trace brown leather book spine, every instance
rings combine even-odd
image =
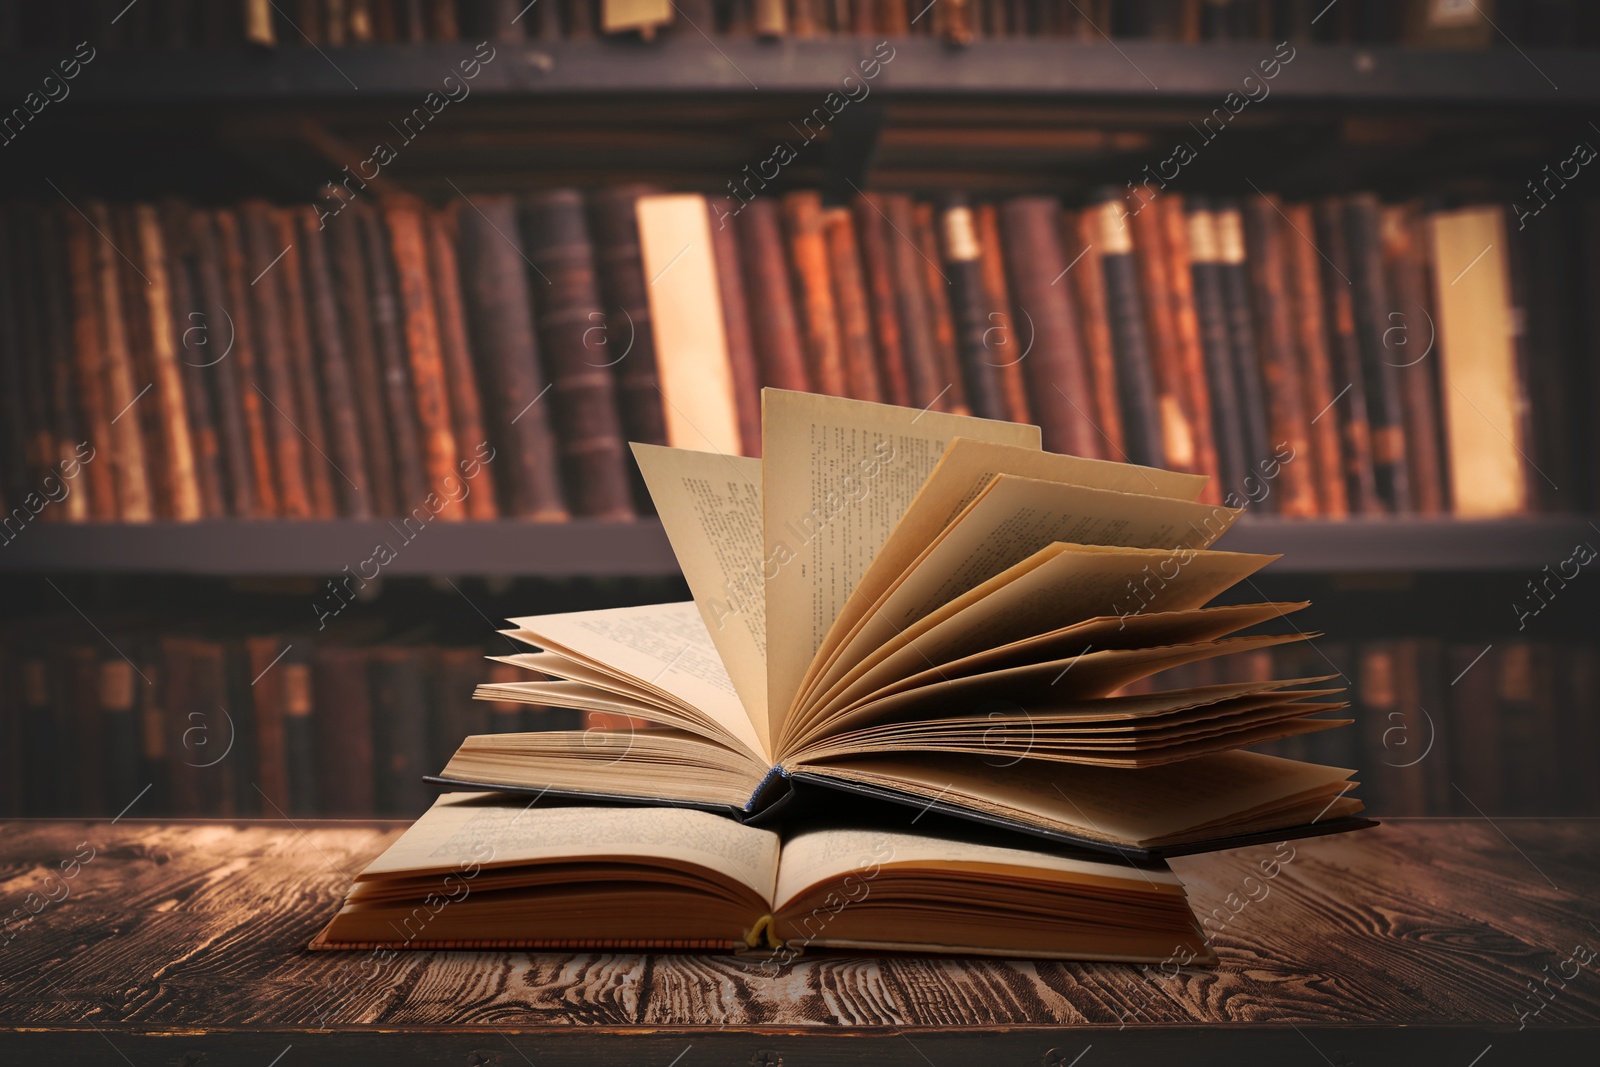
[[[177,209],[173,226],[183,226],[193,241],[196,289],[194,309],[187,313],[187,320],[180,342],[193,369],[191,380],[206,394],[217,431],[228,516],[254,519],[259,513],[250,445],[239,394],[234,356],[239,322],[229,313],[220,250],[213,219],[208,211]]]
[[[1100,219],[1093,207],[1063,215],[1062,239],[1064,255],[1070,265],[1067,275],[1059,284],[1071,284],[1085,351],[1092,372],[1093,406],[1089,411],[1104,443],[1103,457],[1125,459],[1125,438],[1120,402],[1117,370],[1099,239]],[[1022,322],[1023,328],[1031,328],[1030,323]]]
[[[1160,237],[1167,262],[1168,298],[1176,341],[1180,374],[1178,382],[1194,442],[1196,455],[1194,469],[1210,478],[1199,499],[1206,503],[1221,503],[1221,489],[1216,444],[1212,429],[1212,403],[1205,368],[1205,358],[1195,300],[1189,249],[1187,215],[1181,194],[1165,194],[1150,208],[1158,213]]]
[[[1400,314],[1389,313],[1381,323],[1387,362],[1394,366],[1404,411],[1405,447],[1409,480],[1416,512],[1426,515],[1439,515],[1447,511],[1446,488],[1448,481],[1444,467],[1438,395],[1436,343],[1430,295],[1429,267],[1419,211],[1410,206],[1384,207],[1382,217],[1383,254],[1389,301]]]
[[[941,409],[963,415],[971,413],[957,349],[954,314],[951,307],[950,282],[939,266],[940,255],[934,209],[932,203],[918,202],[914,205],[915,231],[907,231],[915,240],[920,256],[925,305],[931,318],[932,333],[939,366],[948,390],[941,399]]]
[[[1191,472],[1200,470],[1193,426],[1194,414],[1185,402],[1183,383],[1184,368],[1169,295],[1172,287],[1158,197],[1144,203],[1125,219],[1131,232],[1152,366],[1156,376],[1156,398],[1166,465],[1174,469]]]
[[[38,240],[32,204],[12,204],[9,211],[0,213],[12,235],[5,265],[8,272],[7,318],[0,326],[0,338],[10,351],[3,357],[11,367],[10,379],[5,384],[11,409],[5,412],[8,422],[14,417],[22,449],[17,455],[19,482],[13,482],[13,508],[21,505],[27,513],[43,499],[41,487],[46,476],[52,474],[56,451],[43,344],[43,309],[38,290]],[[64,518],[62,510],[41,505],[40,521],[51,522]]]
[[[585,220],[583,200],[578,191],[562,189],[533,194],[526,201],[524,217],[528,256],[537,273],[532,285],[541,346],[550,375],[569,503],[577,516],[625,520],[634,514],[627,472],[629,468],[612,370],[591,353],[587,331],[603,319],[592,247]]]
[[[114,447],[110,426],[111,414],[105,394],[104,351],[100,333],[96,278],[92,242],[97,239],[87,219],[67,205],[57,216],[64,224],[72,306],[72,322],[75,382],[81,426],[97,458],[104,459],[103,452]],[[90,501],[90,517],[101,522],[117,519],[118,510],[114,479],[110,462],[90,463],[85,472]]]
[[[79,417],[74,394],[73,331],[64,234],[57,215],[42,210],[36,218],[41,229],[40,250],[46,330],[46,357],[48,361],[51,410],[58,452],[55,458],[56,470],[62,474],[76,470],[80,479],[63,502],[68,521],[85,522],[91,515],[89,492],[84,488],[89,476],[84,471],[84,459],[91,454]]]
[[[667,443],[663,392],[660,388],[659,370],[635,206],[638,197],[654,191],[645,186],[633,185],[600,190],[589,197],[588,209],[604,313],[590,322],[584,334],[589,343],[589,361],[610,368],[615,377],[619,408],[627,441],[661,445]],[[653,507],[647,490],[630,458],[626,462],[637,510],[648,513]]]
[[[315,459],[332,469],[330,484],[338,500],[338,515],[361,519],[373,515],[372,484],[362,439],[361,409],[340,323],[326,238],[314,207],[306,206],[288,211],[298,233],[296,252],[299,256],[310,341],[310,357],[318,372],[310,386],[321,396],[327,420],[327,456]]]
[[[389,429],[389,449],[394,458],[398,475],[398,514],[408,515],[425,506],[425,499],[430,492],[419,434],[402,322],[402,313],[396,288],[395,271],[383,222],[377,209],[365,204],[354,204],[348,209],[356,212],[355,220],[361,227],[365,251],[375,346],[383,376],[383,394]]]
[[[574,40],[590,39],[596,36],[597,19],[594,6],[595,0],[566,0],[564,7],[565,21],[568,38]]]
[[[802,347],[798,320],[788,275],[784,242],[777,205],[764,197],[745,204],[736,217],[735,226],[739,239],[757,356],[761,369],[761,385],[806,392],[811,388]]]
[[[1321,271],[1335,394],[1335,410],[1342,429],[1346,492],[1352,514],[1381,514],[1385,509],[1376,489],[1372,459],[1372,446],[1365,384],[1354,313],[1348,249],[1340,202],[1327,198],[1315,205],[1316,243],[1323,253]]]
[[[442,42],[455,41],[460,37],[456,6],[453,0],[427,0],[427,35],[429,40]]]
[[[427,487],[422,502],[437,518],[456,522],[466,517],[457,443],[454,434],[439,335],[435,296],[429,272],[422,204],[409,198],[390,198],[381,209],[387,226],[397,283],[414,404],[414,417],[420,430],[422,458]]]
[[[1303,458],[1313,466],[1320,513],[1329,518],[1343,518],[1350,514],[1344,475],[1339,415],[1332,409],[1335,398],[1323,311],[1323,299],[1319,253],[1306,237],[1315,233],[1315,221],[1311,207],[1306,204],[1285,205],[1281,238],[1287,254],[1290,296],[1303,393],[1303,405],[1308,417],[1309,454]]]
[[[824,22],[818,11],[818,0],[792,0],[791,5],[792,16],[789,28],[789,35],[797,39],[813,38],[823,32]]]
[[[1092,205],[1097,223],[1107,309],[1117,367],[1117,381],[1123,416],[1125,445],[1131,461],[1165,467],[1164,440],[1155,373],[1141,297],[1131,229],[1120,197],[1112,197]]]
[[[254,723],[258,786],[270,800],[287,810],[289,793],[284,741],[285,673],[277,662],[286,649],[276,636],[246,637],[243,642],[251,677],[255,679],[250,688]]]
[[[790,262],[802,305],[802,331],[810,380],[815,391],[834,396],[848,396],[848,382],[830,274],[827,243],[823,228],[820,194],[813,191],[798,191],[783,196],[783,212],[786,225]]]
[[[877,12],[877,32],[890,36],[906,36],[910,35],[909,13],[903,0],[868,0],[875,4]]]
[[[998,312],[989,300],[989,293],[984,283],[979,236],[973,210],[963,197],[954,196],[944,205],[940,215],[944,273],[950,280],[959,359],[969,405],[974,416],[991,419],[1005,419],[1009,413],[996,364],[999,358],[990,345],[991,331]]]
[[[313,726],[316,738],[318,794],[325,816],[360,817],[374,815],[373,713],[366,652],[358,648],[318,646],[312,654],[311,681],[314,707]]]
[[[562,499],[555,440],[550,428],[551,397],[541,367],[529,293],[530,284],[544,284],[529,274],[518,228],[514,201],[508,196],[485,194],[458,211],[459,253],[468,326],[486,387],[493,436],[507,454],[497,460],[496,472],[506,513],[514,517],[548,521],[566,520],[568,513]]]
[[[468,516],[476,521],[498,518],[494,474],[490,466],[466,457],[478,455],[478,450],[490,445],[468,336],[456,253],[455,206],[450,209],[429,211],[425,214],[429,259],[437,305],[441,351],[449,395],[452,422],[460,463],[469,471],[476,465],[465,500]]]
[[[824,210],[823,221],[829,256],[829,271],[834,287],[834,302],[837,310],[847,383],[846,394],[856,399],[881,403],[883,399],[865,279],[862,275],[852,216],[848,208],[837,207]]]
[[[1275,452],[1268,438],[1267,410],[1260,360],[1261,339],[1257,334],[1251,297],[1242,215],[1236,201],[1219,201],[1215,213],[1223,306],[1227,317],[1232,356],[1232,370],[1238,416],[1242,421],[1246,449],[1244,457],[1244,482],[1229,487],[1234,493],[1243,493],[1256,508],[1269,512],[1275,510],[1275,494],[1261,495],[1258,473]]]
[[[323,401],[324,392],[318,381],[318,366],[311,331],[307,296],[304,285],[303,244],[296,229],[294,209],[273,209],[270,220],[273,243],[283,250],[281,260],[268,275],[256,284],[258,288],[275,279],[281,295],[285,344],[299,422],[306,446],[302,456],[312,515],[318,518],[335,518],[341,513],[333,482],[341,477],[330,464],[332,447]]]
[[[889,231],[884,235],[893,269],[894,286],[909,390],[907,405],[943,411],[953,410],[948,396],[952,385],[941,364],[934,335],[934,325],[926,294],[925,266],[919,246],[915,243],[916,221],[914,205],[907,194],[886,194],[879,201],[888,220]]]
[[[345,223],[318,221],[330,252],[344,350],[349,364],[368,478],[361,485],[373,515],[395,515],[400,513],[393,451],[390,446],[383,371],[379,361],[364,244],[363,227],[356,212]]]
[[[760,373],[755,351],[749,304],[746,294],[737,233],[732,224],[725,221],[711,227],[725,335],[734,392],[738,428],[744,456],[761,456]]]
[[[158,410],[173,519],[191,522],[202,517],[204,512],[185,395],[184,377],[178,360],[177,337],[172,317],[172,288],[160,219],[154,205],[140,204],[135,209],[139,257],[148,280],[145,290],[155,401]]]
[[[168,519],[173,518],[173,492],[160,407],[155,401],[156,382],[149,310],[149,274],[140,257],[137,223],[133,204],[117,204],[110,207],[111,230],[106,233],[117,250],[127,256],[126,261],[119,255],[118,279],[125,337],[133,379],[140,398],[124,417],[137,420],[144,450],[153,518]],[[31,350],[38,351],[35,325],[31,316],[25,320]],[[37,293],[33,284],[34,271],[30,267],[29,287],[26,291],[30,307],[37,307]],[[49,449],[49,441],[42,441],[41,449]]]
[[[1385,287],[1380,229],[1380,206],[1374,193],[1357,193],[1345,199],[1344,206],[1355,326],[1367,391],[1373,467],[1378,496],[1390,512],[1410,512],[1412,505],[1405,451],[1404,408],[1396,363],[1384,342],[1390,325],[1391,302]]]
[[[1045,450],[1095,458],[1104,454],[1104,440],[1093,419],[1095,397],[1088,364],[1082,345],[1076,313],[1066,288],[1061,284],[1068,268],[1059,237],[1060,203],[1052,196],[1017,196],[1001,205],[1001,225],[1014,303],[1032,326],[1033,346],[1023,363],[1029,379],[1032,407],[1043,434]]]
[[[94,246],[100,325],[103,337],[104,364],[110,435],[105,457],[114,470],[119,520],[126,522],[147,522],[154,518],[151,486],[138,414],[132,410],[143,387],[136,382],[125,326],[119,269],[128,269],[108,240],[100,240]],[[95,202],[87,205],[87,215],[103,235],[113,230],[110,212],[105,203]]]
[[[168,327],[181,379],[202,518],[221,518],[229,513],[216,418],[208,386],[203,327],[196,328],[196,323],[205,320],[197,293],[194,238],[190,228],[190,207],[176,200],[166,200],[158,210],[157,221],[161,229],[170,298],[170,319]]]
[[[1288,269],[1280,234],[1277,199],[1260,195],[1244,204],[1243,212],[1250,284],[1255,297],[1256,335],[1260,339],[1261,371],[1265,388],[1269,452],[1258,460],[1277,465],[1265,468],[1278,473],[1270,493],[1277,498],[1277,512],[1291,517],[1310,517],[1318,513],[1313,467],[1303,461],[1310,451],[1309,416],[1304,410],[1302,384],[1295,352],[1287,287]]]
[[[283,515],[273,463],[273,452],[260,383],[262,377],[256,341],[255,317],[251,299],[244,246],[239,220],[235,211],[221,209],[213,213],[225,298],[220,307],[227,309],[232,321],[234,346],[230,356],[219,365],[233,364],[233,381],[247,445],[257,512],[260,517],[278,517]]]
[[[979,250],[982,285],[990,311],[986,342],[999,384],[1006,420],[1026,424],[1033,422],[1022,361],[1026,337],[1018,332],[1007,282],[997,209],[994,204],[977,205],[974,210]]]
[[[863,194],[854,199],[853,210],[871,307],[873,331],[879,360],[879,377],[886,402],[899,406],[909,406],[911,395],[897,301],[894,267],[886,239],[886,222],[879,199]]]
[[[306,467],[301,435],[310,421],[300,409],[285,334],[285,312],[280,284],[283,246],[277,243],[272,221],[272,207],[261,201],[248,201],[239,210],[243,226],[245,278],[257,329],[259,378],[255,386],[263,405],[262,414],[270,439],[279,496],[279,516],[296,519],[312,517],[312,505],[305,474]]]

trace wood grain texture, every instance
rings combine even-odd
[[[1528,1062],[1591,1045],[1600,1031],[1600,958],[1565,983],[1519,1033],[1517,1009],[1530,1004],[1526,983],[1554,970],[1577,946],[1600,947],[1590,914],[1600,857],[1600,823],[1586,820],[1410,820],[1349,836],[1174,861],[1216,943],[1221,965],[1164,972],[1127,965],[928,958],[804,958],[778,966],[740,957],[497,952],[309,953],[303,946],[337,906],[352,875],[398,835],[400,824],[232,822],[15,822],[0,824],[0,878],[7,914],[34,893],[70,891],[27,923],[15,918],[0,936],[0,1058],[9,1063],[60,1052],[81,1063],[175,1062],[203,1050],[216,1062],[267,1062],[290,1043],[296,1063],[368,1062],[402,1048],[410,1062],[487,1063],[575,1063],[628,1037],[630,1062],[668,1062],[692,1044],[698,1062],[739,1062],[772,1050],[771,1063],[845,1063],[862,1054],[862,1036],[875,1037],[874,1062],[956,1064],[981,1051],[988,1062],[1065,1064],[1091,1044],[1106,1063],[1237,1062],[1252,1054],[1305,1063],[1465,1063],[1491,1043],[1500,1062]],[[94,851],[69,880],[62,867]]]

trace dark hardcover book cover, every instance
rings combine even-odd
[[[810,391],[811,385],[802,344],[798,316],[789,279],[784,240],[778,206],[768,198],[758,198],[742,206],[733,223],[738,234],[756,355],[761,369],[761,385],[796,391]]]
[[[501,195],[479,195],[469,209],[458,210],[460,264],[468,326],[487,397],[491,435],[501,448],[496,460],[497,482],[507,516],[549,521],[568,518],[562,498],[555,438],[550,427],[550,413],[554,405],[540,363],[529,292],[539,279],[529,274],[518,228],[514,199]]]
[[[348,358],[368,477],[363,486],[373,515],[400,515],[397,462],[390,441],[385,372],[378,351],[363,222],[359,211],[342,208],[338,216],[323,224],[333,274],[344,348]]]
[[[1105,455],[1119,460],[1127,455],[1116,360],[1099,235],[1099,210],[1093,206],[1062,214],[1061,238],[1070,269],[1060,284],[1070,283],[1087,359],[1092,370],[1093,406],[1087,410],[1104,443]],[[1036,329],[1029,316],[1013,301],[1012,323],[1018,348],[1009,358],[1023,359],[1022,352],[1038,341]]]
[[[585,337],[590,340],[590,361],[609,367],[615,377],[618,405],[626,441],[660,445],[668,443],[661,385],[635,205],[639,197],[654,191],[649,186],[627,185],[599,190],[588,197],[588,211],[604,313],[588,322]],[[644,514],[653,511],[652,502],[634,463],[627,462],[635,507]]]
[[[318,710],[312,717],[315,756],[316,796],[321,814],[332,817],[362,817],[375,815],[374,760],[374,724],[367,652],[364,648],[318,643],[311,657],[312,706]]]
[[[915,211],[910,195],[894,193],[877,198],[887,221],[888,230],[884,238],[892,266],[896,307],[908,384],[908,406],[927,407],[943,411],[954,410],[949,401],[949,381],[940,362],[932,313],[926,300],[926,270],[918,247],[913,241],[916,231]]]
[[[1143,203],[1138,211],[1128,213],[1123,220],[1130,233],[1152,369],[1155,376],[1156,403],[1166,465],[1172,469],[1188,472],[1203,471],[1194,423],[1198,420],[1184,388],[1185,368],[1170,295],[1172,290],[1172,264],[1165,245],[1160,198]]]
[[[479,385],[469,341],[456,248],[455,210],[429,210],[425,217],[428,246],[428,258],[437,305],[440,348],[449,397],[452,427],[460,460],[470,472],[476,462],[476,472],[470,477],[465,501],[468,517],[477,520],[498,518],[496,480],[491,466],[466,458],[491,453],[479,451],[491,447]]]
[[[1121,458],[1140,464],[1165,467],[1169,461],[1165,451],[1155,374],[1139,289],[1138,269],[1134,260],[1132,238],[1121,197],[1112,196],[1098,201],[1090,209],[1096,218],[1108,318],[1117,365],[1117,379],[1126,456]]]
[[[1243,499],[1241,486],[1248,471],[1247,445],[1232,373],[1232,350],[1223,287],[1215,218],[1208,200],[1191,196],[1186,205],[1190,269],[1211,409],[1211,427],[1217,455],[1217,472],[1223,488],[1220,497],[1224,503],[1236,504]]]
[[[296,244],[303,275],[300,285],[305,298],[310,355],[318,371],[313,386],[323,399],[328,445],[326,462],[336,468],[330,483],[338,499],[338,514],[351,518],[367,518],[375,512],[374,480],[369,473],[362,428],[363,401],[357,396],[357,386],[340,319],[327,236],[318,221],[315,207],[293,209],[298,235]]]
[[[417,646],[375,648],[368,659],[371,692],[373,762],[377,812],[382,816],[417,817],[427,806],[431,795],[422,778],[431,771],[430,757],[429,694],[424,651]]]
[[[952,301],[959,364],[968,404],[973,414],[982,418],[1004,420],[1009,414],[997,366],[999,360],[989,347],[994,314],[999,312],[990,302],[990,293],[984,283],[980,241],[973,209],[964,196],[958,194],[947,198],[939,213],[943,272],[948,277]]]
[[[1326,198],[1315,205],[1315,241],[1324,254],[1321,265],[1325,313],[1336,401],[1334,408],[1342,429],[1346,492],[1351,514],[1380,514],[1385,508],[1376,488],[1367,388],[1360,345],[1357,337],[1348,242],[1339,201]]]
[[[981,279],[990,316],[986,344],[997,375],[1007,421],[1032,424],[1033,419],[1026,376],[1022,363],[1026,335],[1018,333],[1006,272],[998,209],[993,203],[978,204],[974,210],[980,261]],[[1064,251],[1075,256],[1075,228],[1064,214],[1062,237]],[[1091,366],[1098,368],[1087,338],[1088,326],[1084,324],[1085,344],[1090,353]],[[1088,316],[1080,307],[1080,323]],[[1100,385],[1097,372],[1095,386],[1098,394]]]
[[[603,319],[594,256],[580,192],[559,188],[530,195],[523,204],[524,241],[536,274],[530,281],[542,355],[550,382],[568,502],[576,516],[624,520],[634,515],[628,472],[631,468],[618,411],[616,385],[609,358],[593,350],[591,327]]]
[[[1357,339],[1367,393],[1374,479],[1378,495],[1387,511],[1405,513],[1413,510],[1405,453],[1404,408],[1396,363],[1385,338],[1391,338],[1389,314],[1393,303],[1385,287],[1380,230],[1380,206],[1374,193],[1356,193],[1343,201],[1350,267],[1350,285]]]
[[[251,299],[251,316],[256,326],[258,365],[261,372],[255,386],[272,453],[271,467],[276,476],[280,517],[292,519],[312,518],[312,500],[307,484],[302,431],[312,420],[301,410],[285,332],[286,316],[280,281],[287,272],[278,254],[283,250],[274,231],[271,206],[261,201],[248,201],[239,208],[243,243],[245,288],[240,291]]]
[[[729,220],[723,218],[711,229],[725,337],[733,386],[737,420],[743,455],[757,457],[761,455],[760,369],[756,354],[750,307],[741,263],[737,231]]]
[[[852,215],[846,207],[830,207],[823,212],[823,223],[828,253],[828,263],[845,367],[846,395],[869,402],[882,402],[884,398],[880,381],[867,284],[863,275]]]
[[[1280,210],[1276,199],[1261,196],[1248,201],[1242,208],[1250,285],[1254,296],[1256,335],[1259,340],[1260,369],[1265,391],[1269,450],[1259,461],[1275,462],[1277,475],[1270,490],[1278,513],[1295,517],[1316,516],[1318,508],[1314,470],[1310,463],[1310,415],[1305,411],[1303,385],[1295,346],[1288,286],[1289,274],[1279,227]]]
[[[1059,236],[1059,204],[1053,197],[1027,196],[1008,199],[998,209],[1013,305],[1013,344],[1032,344],[1024,359],[1018,351],[1007,358],[1020,358],[1028,380],[1030,409],[1041,429],[1046,450],[1093,458],[1103,455],[1104,441],[1096,427],[1094,389],[1077,322],[1077,313],[1067,287],[1062,283],[1067,266]]]
[[[271,216],[272,233],[283,259],[257,286],[276,280],[281,294],[284,334],[301,433],[306,441],[303,456],[306,483],[313,517],[333,519],[342,512],[334,484],[340,477],[328,459],[334,450],[311,330],[310,306],[304,286],[303,254],[294,209],[273,209]]]
[[[1262,465],[1270,461],[1276,452],[1269,438],[1267,405],[1261,371],[1260,342],[1255,326],[1241,210],[1235,201],[1218,201],[1215,213],[1218,241],[1218,270],[1229,331],[1232,372],[1238,417],[1241,421],[1245,448],[1243,467],[1245,482],[1227,487],[1230,491],[1250,500],[1259,510],[1274,511],[1276,503],[1272,493],[1257,501],[1250,489],[1258,484]]]
[[[1415,511],[1423,515],[1440,515],[1448,510],[1448,477],[1445,467],[1437,372],[1440,359],[1435,334],[1428,261],[1421,218],[1413,206],[1383,207],[1381,220],[1385,279],[1391,310],[1385,317],[1383,338],[1386,359],[1392,366],[1402,405],[1407,474]]]
[[[1349,514],[1339,415],[1333,408],[1336,397],[1324,320],[1320,254],[1304,236],[1315,233],[1315,222],[1311,207],[1305,204],[1285,205],[1282,238],[1287,257],[1288,287],[1293,319],[1296,353],[1308,422],[1309,454],[1299,458],[1313,467],[1319,514],[1331,518],[1343,518]]]
[[[66,259],[70,281],[74,384],[80,425],[87,440],[98,450],[111,447],[110,418],[105,392],[92,242],[97,239],[87,220],[66,204],[57,214],[65,233]],[[91,519],[114,522],[119,515],[111,464],[91,462],[85,470]]]
[[[436,299],[429,270],[422,204],[411,197],[395,196],[385,199],[380,213],[387,230],[413,402],[411,419],[416,428],[424,481],[423,496],[415,501],[439,519],[453,522],[467,517],[459,464],[461,454],[454,433],[436,310]]]
[[[932,334],[941,375],[948,387],[941,399],[940,409],[963,415],[971,413],[957,351],[954,315],[951,308],[949,281],[939,267],[940,253],[937,237],[934,207],[931,203],[918,201],[914,205],[915,232],[908,231],[915,239],[923,289],[924,303],[931,318]]]
[[[894,268],[886,236],[887,223],[879,199],[863,193],[854,200],[852,208],[870,302],[874,337],[879,359],[880,380],[886,402],[900,406],[908,406],[911,394],[910,379],[900,321]]]
[[[1588,499],[1583,482],[1585,436],[1574,418],[1573,391],[1584,383],[1586,368],[1593,365],[1592,355],[1579,348],[1582,331],[1580,220],[1574,201],[1550,203],[1535,222],[1520,230],[1507,226],[1512,250],[1511,264],[1514,289],[1522,291],[1523,326],[1528,356],[1522,374],[1529,415],[1525,449],[1530,467],[1525,476],[1534,510],[1569,511],[1581,509]]]
[[[783,195],[782,204],[790,266],[800,304],[801,333],[810,382],[814,391],[833,396],[849,396],[847,377],[830,272],[828,250],[823,224],[820,194],[814,191],[797,191]]]
[[[425,499],[430,492],[416,408],[395,267],[381,213],[373,206],[357,202],[344,209],[355,214],[350,223],[359,226],[363,242],[374,344],[382,374],[384,407],[389,429],[388,452],[396,465],[397,513],[406,517],[425,507]]]
[[[219,304],[231,321],[233,348],[228,358],[221,361],[218,367],[231,365],[248,453],[257,517],[282,517],[283,511],[278,475],[274,470],[273,430],[269,429],[267,414],[274,414],[274,424],[282,420],[265,405],[262,383],[272,384],[264,375],[253,303],[244,241],[238,211],[221,208],[212,213],[223,286],[223,302]]]

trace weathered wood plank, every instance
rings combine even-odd
[[[883,1062],[957,1061],[968,1039],[985,1034],[984,1059],[1043,1063],[1046,1051],[1122,1050],[1132,1063],[1179,1055],[1177,1036],[1226,1035],[1231,1062],[1250,1051],[1317,1062],[1307,1044],[1365,1062],[1406,1062],[1406,1055],[1467,1063],[1490,1043],[1527,1061],[1600,1036],[1600,958],[1566,981],[1539,985],[1580,944],[1599,949],[1600,821],[1418,820],[1344,836],[1175,861],[1217,944],[1220,966],[1170,968],[991,960],[806,958],[779,966],[733,957],[493,952],[309,953],[303,945],[335,909],[352,874],[396,837],[389,824],[11,822],[0,825],[0,918],[56,895],[29,921],[12,920],[0,945],[0,1061],[70,1053],[75,1062],[179,1061],[192,1050],[238,1062],[268,1062],[288,1044],[315,1051],[316,1063],[416,1047],[438,1062],[579,1062],[598,1034],[631,1034],[636,1059],[669,1062],[687,1046],[744,1062],[765,1048],[794,1062],[846,1062],[847,1035],[877,1034]],[[1544,989],[1544,1010],[1519,1021],[1537,1002],[1528,984]]]

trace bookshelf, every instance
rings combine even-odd
[[[168,574],[265,577],[332,576],[368,557],[378,540],[396,546],[396,558],[381,569],[385,576],[461,575],[542,578],[670,578],[679,574],[676,562],[658,521],[611,522],[579,519],[558,524],[514,521],[434,522],[407,542],[398,521],[374,520],[209,520],[191,523],[61,524],[24,532],[0,552],[0,574],[39,572],[63,574]],[[1574,543],[1596,537],[1592,519],[1576,516],[1537,516],[1500,520],[1419,519],[1303,520],[1245,516],[1217,546],[1232,551],[1284,554],[1269,572],[1276,577],[1292,575],[1529,572],[1570,555]]]
[[[1077,205],[1095,185],[1121,183],[1161,157],[1186,122],[1216,105],[1273,49],[1271,43],[989,38],[959,48],[929,37],[890,37],[895,53],[862,103],[849,107],[783,180],[844,204],[861,188],[978,190],[994,197],[1045,190]],[[384,172],[396,188],[439,202],[458,195],[653,179],[670,188],[717,192],[873,51],[877,37],[706,40],[680,26],[657,40],[501,41],[464,100]],[[55,203],[44,175],[73,197],[155,201],[173,194],[208,208],[254,197],[303,204],[349,160],[335,150],[376,140],[475,49],[471,43],[373,44],[319,51],[288,39],[277,49],[104,50],[73,83],[70,101],[51,107],[10,146],[0,196]],[[454,610],[472,630],[497,613],[600,606],[676,587],[677,568],[658,522],[435,522],[407,543],[396,519],[210,520],[182,523],[35,523],[0,548],[0,587],[31,612],[36,591],[64,611],[37,575],[55,576],[89,616],[151,606],[176,621],[227,598],[301,596],[306,585],[356,567],[380,540],[398,546],[373,612],[414,617]],[[1178,188],[1198,194],[1248,192],[1239,175],[1299,199],[1371,188],[1398,199],[1427,194],[1442,175],[1486,179],[1463,195],[1518,185],[1582,135],[1600,94],[1600,52],[1497,45],[1482,51],[1429,51],[1386,45],[1299,44],[1293,62]],[[1467,659],[1495,643],[1477,681],[1505,650],[1524,582],[1600,536],[1600,516],[1547,513],[1494,521],[1448,518],[1289,519],[1247,515],[1218,547],[1284,555],[1259,581],[1270,597],[1317,602],[1297,624],[1327,630],[1330,642],[1376,642],[1413,635],[1465,643]],[[1532,641],[1588,643],[1597,610],[1581,584],[1535,620]],[[20,101],[60,57],[41,49],[0,53],[0,96]],[[1326,663],[1356,681],[1365,669],[1354,646]],[[1443,688],[1453,694],[1462,660],[1440,667]],[[470,601],[443,578],[473,579]],[[1593,456],[1572,463],[1592,483]]]
[[[895,56],[874,82],[872,95],[900,101],[982,97],[1037,102],[1110,100],[1167,107],[1173,99],[1221,97],[1272,50],[1264,42],[1188,44],[1142,40],[1090,43],[1041,39],[990,39],[959,48],[926,38],[889,38]],[[718,38],[714,44],[682,33],[660,42],[582,41],[503,43],[472,85],[474,94],[502,99],[566,97],[601,99],[627,109],[638,94],[745,99],[826,94],[874,48],[869,38],[770,41]],[[220,49],[107,53],[87,67],[73,94],[81,105],[291,105],[421,96],[474,47],[460,42],[335,49],[326,54],[289,44],[273,52]],[[1434,51],[1382,46],[1303,44],[1270,95],[1282,101],[1384,107],[1444,104],[1461,107],[1578,106],[1600,100],[1600,70],[1586,51],[1569,49]],[[10,53],[0,75],[0,93],[21,97],[56,58],[53,53]]]

